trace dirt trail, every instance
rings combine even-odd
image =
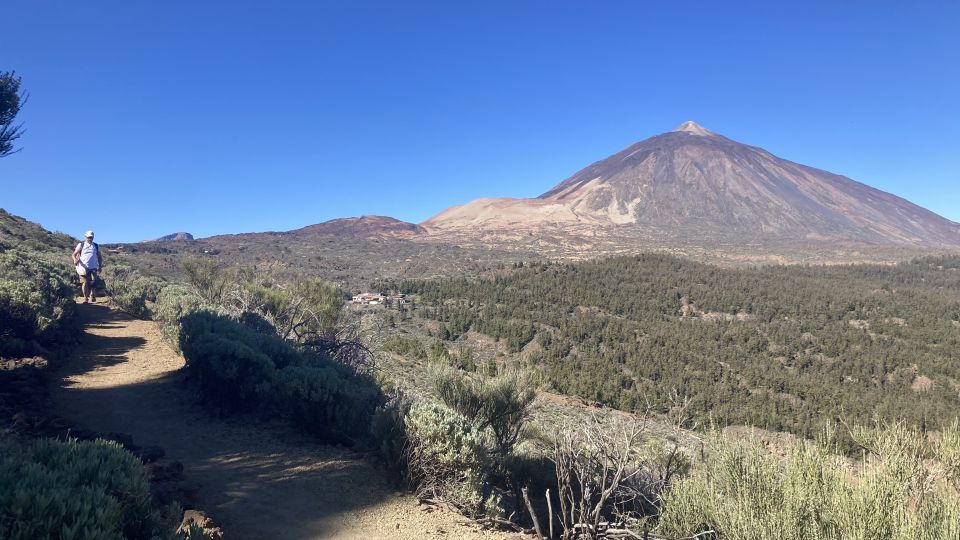
[[[170,459],[182,462],[187,478],[198,483],[204,509],[220,523],[228,539],[305,538],[405,538],[498,539],[518,536],[480,530],[450,511],[426,512],[413,497],[390,488],[382,473],[349,451],[317,444],[281,426],[266,426],[239,420],[218,420],[195,404],[195,397],[182,382],[183,359],[164,343],[156,323],[136,320],[100,304],[77,306],[87,329],[77,354],[58,369],[58,383],[51,389],[55,412],[97,432],[118,432],[130,434],[138,445],[161,445]]]

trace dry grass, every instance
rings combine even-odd
[[[829,433],[817,442],[807,441],[797,445],[786,458],[780,458],[765,451],[755,442],[734,441],[715,435],[691,475],[677,484],[665,499],[659,526],[662,533],[678,536],[714,529],[721,538],[734,540],[789,539],[844,539],[859,540],[960,539],[960,425],[956,422],[936,437],[896,424],[874,429],[853,429],[851,435],[864,448],[860,459],[850,460],[835,453],[836,447]]]

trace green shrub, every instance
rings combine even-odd
[[[382,348],[387,351],[393,352],[407,358],[422,360],[427,358],[427,352],[419,341],[415,338],[406,336],[399,334],[394,334],[383,343]]]
[[[350,444],[354,444],[367,435],[370,423],[376,409],[382,401],[379,389],[372,381],[362,377],[346,377],[334,366],[291,366],[280,370],[276,398],[281,407],[304,429],[317,435],[325,441]]]
[[[388,402],[378,409],[371,424],[371,432],[376,443],[378,454],[389,470],[395,473],[398,480],[403,481],[421,497],[443,500],[453,505],[468,515],[504,517],[502,494],[492,481],[493,463],[488,449],[492,443],[491,431],[480,428],[462,415],[439,403],[427,401],[413,401],[400,392],[394,394]]]
[[[867,441],[875,452],[852,464],[833,452],[837,448],[829,441],[799,443],[785,461],[764,451],[759,445],[714,437],[709,444],[704,460],[695,466],[691,475],[678,483],[664,498],[659,527],[664,534],[681,536],[714,529],[723,539],[756,539],[773,538],[792,539],[827,538],[876,539],[955,539],[960,537],[960,494],[940,477],[942,467],[936,464],[937,449],[924,434],[896,425],[863,433],[857,440]]]
[[[308,363],[325,357],[318,355],[307,355],[303,353],[290,341],[281,338],[268,330],[265,332],[249,331],[244,334],[249,343],[257,350],[268,356],[278,369],[297,364]]]
[[[335,336],[338,321],[342,315],[343,294],[336,285],[315,278],[305,279],[298,279],[291,283],[279,283],[272,281],[250,277],[244,279],[237,292],[240,306],[243,310],[254,313],[267,322],[275,333],[283,338],[306,344],[321,342],[331,339]]]
[[[180,346],[188,369],[197,378],[203,398],[229,410],[250,409],[257,405],[257,400],[269,395],[276,377],[276,368],[272,359],[257,348],[258,336],[252,331],[240,325],[227,317],[206,312],[194,312],[181,319]]]
[[[152,318],[161,324],[164,337],[171,344],[179,349],[180,323],[182,318],[194,312],[201,311],[215,311],[212,306],[204,302],[202,298],[189,288],[179,284],[169,284],[161,289],[152,308]]]
[[[481,429],[490,428],[493,435],[494,449],[497,455],[504,456],[510,453],[522,437],[525,424],[529,416],[529,409],[536,395],[531,379],[514,371],[493,378],[467,374],[456,369],[447,367],[433,368],[431,373],[435,389],[443,402],[449,407],[475,423]]]
[[[947,482],[960,494],[960,418],[957,418],[942,431],[940,440],[935,443],[933,452],[934,458],[944,467],[944,476]]]
[[[162,288],[157,295],[155,304],[153,308],[153,319],[166,324],[178,324],[181,318],[189,314],[209,307],[200,296],[185,286],[177,284],[171,284]]]
[[[75,277],[69,271],[69,266],[56,263],[52,256],[24,250],[14,249],[0,252],[0,356],[21,356],[31,354],[30,342],[49,344],[66,341],[76,336],[79,331],[74,318],[75,306],[73,299],[75,291]]]
[[[418,402],[412,406],[405,420],[407,438],[406,461],[412,486],[416,489],[419,496],[445,500],[469,515],[499,514],[501,509],[495,505],[496,497],[491,498],[493,491],[487,479],[489,457],[487,453],[488,435],[468,419],[445,406],[430,402]]]
[[[427,357],[432,364],[443,365],[445,366],[451,364],[451,357],[449,351],[441,340],[435,340],[430,346],[429,350],[427,352]]]
[[[211,258],[190,258],[182,261],[181,265],[186,277],[186,280],[198,295],[211,305],[222,305],[225,301],[228,290],[234,280],[234,272],[221,262]]]
[[[144,275],[137,270],[127,265],[112,265],[105,268],[101,274],[113,301],[129,314],[135,317],[144,319],[151,318],[152,314],[146,302],[154,303],[165,282],[158,278]]]
[[[171,535],[178,517],[174,507],[163,513],[153,508],[146,473],[141,463],[131,454],[115,443],[103,441],[89,442],[42,440],[23,442],[11,439],[0,439],[0,513],[0,538],[11,540],[58,539],[145,539]]]
[[[405,452],[407,441],[406,419],[413,403],[401,390],[395,390],[389,399],[377,409],[371,421],[370,428],[371,438],[378,456],[397,481],[407,479],[408,475],[405,457]]]
[[[477,365],[474,356],[474,350],[470,347],[466,347],[461,345],[457,349],[452,358],[452,365],[461,370],[468,372],[477,372]]]
[[[196,311],[181,318],[179,344],[189,369],[196,377],[204,398],[228,410],[251,409],[255,407],[270,406],[289,417],[303,428],[329,441],[354,444],[367,435],[373,414],[382,401],[382,394],[372,378],[352,372],[349,368],[337,365],[324,355],[301,351],[272,332],[262,333],[227,316],[205,311]]]

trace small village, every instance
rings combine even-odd
[[[388,294],[365,292],[353,296],[348,302],[348,304],[359,306],[374,306],[378,305],[393,306],[405,305],[410,303],[406,294],[396,293],[386,293]]]

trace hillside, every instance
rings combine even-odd
[[[452,350],[469,345],[475,352],[476,362],[516,363],[538,370],[555,390],[631,411],[668,410],[674,393],[690,397],[692,414],[703,423],[744,424],[811,435],[838,416],[863,425],[877,419],[932,426],[953,420],[959,407],[960,372],[954,358],[960,342],[960,257],[927,258],[894,266],[811,267],[792,266],[758,269],[725,269],[657,254],[566,264],[534,264],[491,279],[458,279],[385,282],[382,287],[416,295],[420,307],[415,314],[433,325],[432,335],[446,341]],[[485,336],[497,345],[474,346],[476,334]],[[505,357],[495,358],[487,350],[501,351]]]
[[[646,139],[589,166],[534,199],[481,199],[445,210],[422,224],[437,237],[517,231],[569,231],[571,235],[638,236],[645,232],[674,231],[678,241],[708,242],[712,239],[732,237],[791,243],[830,242],[851,242],[869,245],[899,245],[954,248],[960,245],[960,225],[898,197],[836,174],[782,159],[762,149],[733,141],[689,121],[673,131]]]
[[[51,232],[41,226],[22,217],[16,216],[0,208],[0,247],[17,247],[42,251],[49,251],[72,250],[77,241],[65,234]]]

